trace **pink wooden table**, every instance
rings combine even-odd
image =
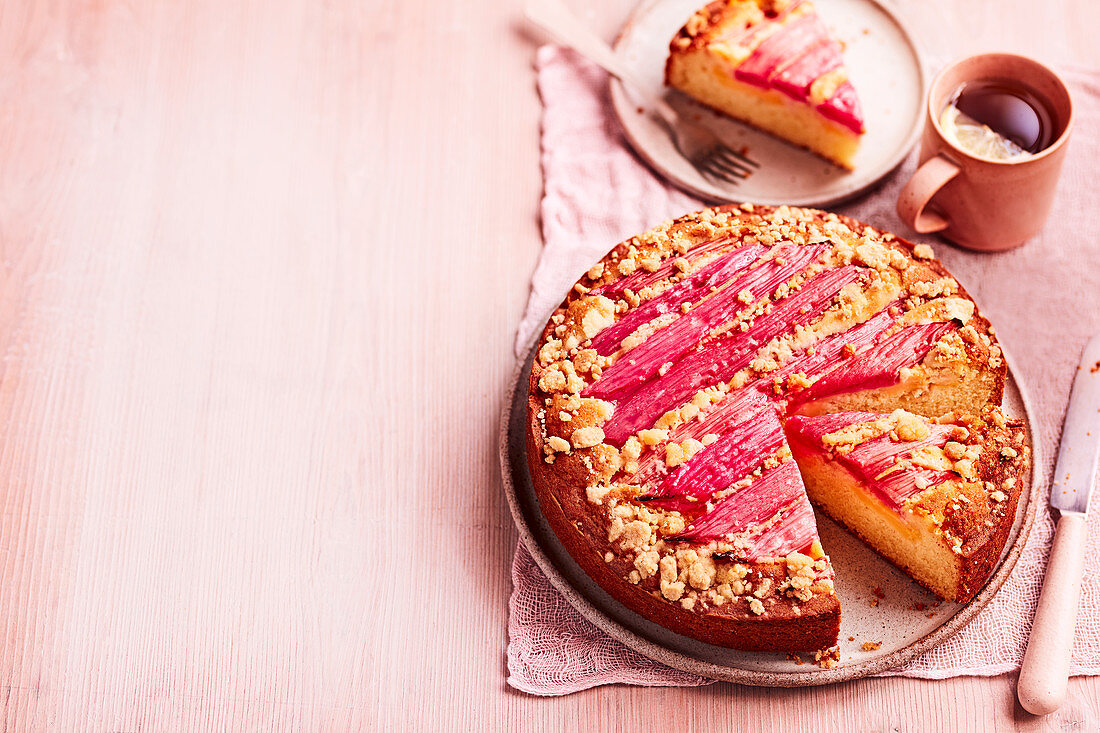
[[[512,365],[511,344],[539,246],[538,100],[517,2],[404,0],[169,3],[11,0],[0,4],[0,611],[0,720],[5,730],[597,729],[812,728],[818,730],[1090,729],[1100,725],[1100,680],[1074,679],[1066,708],[1047,720],[1033,720],[1013,704],[1013,677],[926,682],[878,678],[824,689],[773,691],[722,685],[701,689],[603,688],[558,699],[535,699],[506,688],[504,662],[508,568],[515,540],[495,465],[496,420]],[[949,56],[996,47],[1045,59],[1098,63],[1095,38],[1100,19],[1092,3],[1051,0],[1037,21],[1031,1],[910,3],[931,52]],[[609,36],[631,3],[614,0],[590,20]],[[949,44],[940,22],[969,28]]]

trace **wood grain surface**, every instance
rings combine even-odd
[[[817,690],[775,691],[720,685],[702,689],[603,688],[558,699],[537,699],[508,690],[503,667],[510,560],[516,540],[495,467],[497,417],[512,364],[511,343],[539,246],[538,101],[530,65],[534,46],[514,1],[314,0],[150,3],[119,0],[6,0],[0,6],[0,720],[11,731],[668,729],[885,730],[1095,729],[1100,723],[1100,681],[1074,678],[1066,707],[1047,720],[1032,719],[1014,705],[1012,676],[930,682],[879,678]],[[1040,30],[1029,2],[932,0],[908,5],[932,52],[950,56],[992,47],[1096,64],[1096,6],[1069,0],[1045,2]],[[614,0],[588,18],[609,37],[632,3]]]

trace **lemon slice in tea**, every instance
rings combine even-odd
[[[952,144],[964,151],[976,156],[992,160],[1007,161],[1030,156],[1030,153],[987,126],[962,113],[959,109],[950,103],[942,112],[940,122],[944,135]]]

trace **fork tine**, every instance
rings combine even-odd
[[[760,164],[748,157],[725,145],[719,145],[715,147],[714,154],[731,164],[744,168],[751,173],[752,168],[759,168]]]
[[[715,166],[712,159],[708,158],[704,158],[697,162],[696,167],[702,175],[713,181],[735,184],[744,177],[743,176],[732,174]]]
[[[712,182],[723,183],[732,183],[727,176],[712,169],[708,159],[704,158],[695,161],[695,166],[699,173]]]
[[[748,178],[752,171],[741,166],[727,163],[719,157],[713,155],[708,158],[708,164],[711,168],[719,171],[727,176],[731,176],[742,179]]]
[[[736,159],[722,152],[722,148],[716,148],[711,154],[711,158],[715,163],[744,177],[747,177],[753,173],[753,169],[747,166]]]
[[[734,150],[731,148],[726,148],[733,157],[755,168],[759,168],[759,163],[738,151]]]

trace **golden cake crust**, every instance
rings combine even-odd
[[[951,486],[936,486],[915,498],[914,508],[935,517],[957,548],[959,584],[955,601],[966,602],[973,598],[982,587],[1000,558],[1013,524],[1020,496],[1030,484],[1030,449],[1025,428],[1021,422],[1005,420],[999,410],[990,408],[983,416],[949,416],[940,420],[954,420],[969,427],[970,438],[961,443],[967,446],[980,446],[984,449],[967,472],[966,478],[951,482]],[[957,464],[968,459],[964,456]]]
[[[671,261],[675,265],[696,247],[722,236],[771,247],[784,240],[801,244],[830,240],[841,258],[869,267],[880,266],[885,284],[881,298],[890,300],[892,287],[910,294],[904,308],[915,315],[948,301],[970,303],[964,314],[969,337],[958,341],[953,358],[974,365],[990,378],[982,404],[1001,402],[1006,369],[989,322],[973,307],[968,295],[925,246],[910,243],[846,217],[815,210],[747,205],[718,207],[691,214],[620,243],[582,277],[545,326],[531,370],[528,399],[527,460],[541,510],[571,556],[602,587],[630,609],[674,631],[712,643],[752,651],[810,651],[834,644],[841,614],[826,568],[816,556],[753,562],[730,560],[723,554],[693,558],[690,546],[675,541],[677,527],[666,527],[668,512],[649,514],[620,487],[604,491],[626,461],[619,449],[604,442],[601,426],[609,413],[605,402],[579,396],[585,386],[599,378],[601,361],[585,345],[592,335],[643,300],[644,291],[610,298],[590,295],[591,291],[637,272],[652,272]],[[1004,536],[963,538],[972,549],[975,584],[993,565],[983,559],[998,539],[1003,547]],[[609,538],[617,506],[624,512],[615,541]],[[791,581],[800,570],[813,577],[795,590]],[[649,545],[622,531],[622,524],[632,524]],[[653,542],[662,543],[657,564],[652,561]],[[671,575],[659,561],[674,555]],[[966,522],[956,509],[950,521]],[[643,549],[636,552],[623,544],[627,540]],[[1014,508],[1018,492],[1006,504]],[[775,366],[765,363],[761,375]],[[718,603],[718,587],[726,593]]]

